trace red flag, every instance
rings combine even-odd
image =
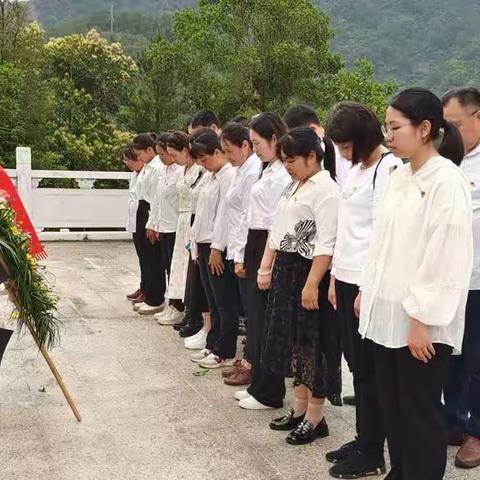
[[[30,251],[32,255],[38,259],[46,258],[47,254],[44,249],[29,217],[13,183],[4,169],[0,165],[0,190],[2,190],[6,193],[7,199],[9,203],[16,213],[16,220],[19,227],[30,236],[31,242]]]

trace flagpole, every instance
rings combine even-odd
[[[77,421],[81,422],[81,416],[78,409],[63,380],[58,370],[45,348],[41,347],[36,334],[30,322],[22,318],[23,323],[26,325],[32,336],[36,344],[49,367],[59,386]],[[16,305],[18,310],[20,311],[16,286],[9,280],[4,284],[9,293],[11,299]],[[10,272],[2,256],[0,254],[0,264],[7,274]]]

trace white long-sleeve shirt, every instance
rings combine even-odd
[[[470,290],[480,290],[480,145],[465,156],[461,165],[461,169],[465,174],[470,184],[472,197],[473,217],[474,260],[472,275],[470,286]]]
[[[362,277],[363,268],[365,264],[374,222],[374,213],[383,198],[390,173],[394,169],[403,165],[402,160],[388,153],[380,161],[364,170],[360,163],[352,166],[342,188],[339,199],[338,226],[336,243],[332,269],[332,275],[340,281],[352,284],[360,285]]]
[[[463,172],[449,160],[436,155],[414,174],[410,164],[399,167],[391,175],[382,204],[378,211],[362,284],[362,298],[359,330],[362,336],[389,348],[399,348],[407,346],[407,340],[412,318],[428,325],[432,341],[452,346],[456,352],[461,351],[463,341],[465,310],[473,259],[472,206],[469,184]]]
[[[145,201],[151,204],[156,191],[156,186],[159,180],[159,176],[163,175],[165,171],[165,166],[160,160],[159,156],[155,156],[150,162],[144,165],[144,167],[138,176],[136,188],[138,199]]]
[[[219,209],[224,201],[226,193],[236,173],[235,168],[228,162],[217,172],[209,177],[206,181],[205,186],[200,190],[199,194],[194,223],[193,223],[191,236],[192,242],[199,243],[208,243],[215,244],[217,238],[221,238],[222,235],[221,230],[226,228],[227,226],[221,222],[221,218],[218,214]]]
[[[337,230],[338,202],[338,187],[328,171],[322,170],[311,177],[304,183],[296,182],[291,185],[281,198],[276,210],[270,234],[270,247],[276,250],[284,252],[297,253],[308,259],[324,255],[329,256],[333,255]]]
[[[136,222],[138,206],[139,203],[136,190],[137,180],[141,172],[132,172],[131,177],[129,183],[129,188],[127,204],[127,216],[126,231],[130,233],[136,233]]]
[[[245,162],[245,163],[236,169],[236,174],[234,179],[225,195],[225,200],[218,214],[219,218],[218,224],[227,227],[219,229],[218,235],[211,247],[223,251],[226,249],[226,258],[230,260],[235,260],[237,250],[242,248],[245,244],[248,236],[247,218],[247,213],[251,189],[258,179],[261,166],[261,161],[256,154],[252,154]]]
[[[184,169],[178,164],[173,164],[164,167],[164,174],[158,176],[158,182],[156,186],[149,217],[146,228],[161,233],[172,233],[176,231],[179,210],[178,203],[177,182]]]

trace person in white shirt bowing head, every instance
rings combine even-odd
[[[246,220],[242,227],[235,259],[235,268],[238,275],[246,274],[247,284],[247,311],[248,317],[246,354],[252,366],[252,377],[250,387],[246,390],[237,391],[233,396],[238,400],[240,408],[251,410],[281,408],[285,394],[284,374],[276,374],[264,369],[260,361],[261,348],[264,342],[265,309],[268,294],[267,290],[260,290],[257,283],[257,274],[268,238],[268,232],[272,224],[275,211],[282,194],[291,182],[291,178],[280,159],[281,155],[280,140],[288,130],[281,118],[276,113],[266,112],[254,117],[250,124],[250,138],[255,152],[263,163],[258,175],[259,179],[253,186],[251,190]]]
[[[167,148],[167,140],[170,133],[166,132],[159,135],[156,142],[156,151],[165,167],[164,174],[160,177],[156,187],[156,191],[153,199],[151,211],[147,225],[147,229],[155,232],[158,242],[160,250],[163,271],[167,273],[167,279],[170,280],[171,270],[171,265],[175,243],[177,225],[179,213],[177,189],[176,187],[178,179],[182,173],[182,167],[176,163],[173,156],[168,153]],[[169,300],[165,315],[175,321],[179,320],[183,315],[184,306],[182,298],[171,297],[167,290],[167,296]],[[154,318],[158,321],[163,320],[164,311],[155,313]]]
[[[140,284],[138,289],[134,292],[126,296],[129,301],[145,302],[145,293],[147,265],[146,252],[148,245],[148,241],[146,237],[145,223],[142,223],[139,213],[139,202],[136,189],[138,177],[144,166],[143,162],[137,158],[132,145],[130,145],[122,151],[122,159],[127,168],[133,172],[129,184],[128,207],[128,213],[126,231],[132,233],[133,241],[139,262],[140,270]]]
[[[197,209],[192,229],[191,236],[194,243],[202,281],[208,301],[212,325],[207,337],[206,348],[197,356],[191,358],[205,368],[217,368],[232,365],[236,353],[239,319],[237,309],[237,294],[236,281],[232,263],[226,261],[222,240],[228,227],[221,212],[224,207],[226,194],[235,176],[236,170],[226,159],[218,135],[208,128],[197,130],[191,137],[189,150],[191,155],[198,163],[212,174],[199,195]]]
[[[381,420],[381,413],[375,387],[375,378],[372,346],[370,342],[364,342],[358,332],[359,322],[354,310],[354,303],[359,291],[363,267],[366,261],[374,221],[375,209],[381,202],[390,172],[403,164],[402,160],[394,156],[383,146],[384,138],[379,120],[368,107],[355,102],[342,102],[333,108],[327,124],[327,136],[333,140],[344,158],[350,162],[349,173],[340,192],[337,237],[331,275],[329,299],[336,310],[341,333],[344,356],[352,373],[356,402],[356,439],[327,454],[327,460],[336,464],[329,471],[334,478],[357,478],[385,473],[384,449],[385,431]]]
[[[445,474],[447,445],[445,416],[441,401],[442,389],[448,377],[450,354],[461,351],[465,320],[465,311],[473,260],[472,209],[470,187],[466,177],[453,161],[459,162],[463,155],[463,144],[457,128],[444,120],[442,104],[434,94],[425,89],[414,88],[402,91],[391,101],[386,114],[385,138],[388,147],[396,156],[407,159],[409,163],[396,169],[390,176],[382,203],[377,212],[366,265],[356,306],[360,308],[360,335],[373,343],[375,367],[380,405],[383,411],[391,463],[388,479],[415,480],[441,480]]]
[[[168,296],[170,301],[175,300],[180,304],[176,307],[172,306],[157,316],[158,322],[163,325],[172,325],[180,328],[186,325],[187,321],[192,320],[192,313],[196,319],[201,318],[201,312],[189,310],[190,297],[186,293],[187,276],[189,267],[190,254],[187,248],[190,240],[192,208],[192,196],[194,188],[198,185],[205,171],[200,165],[195,164],[188,151],[189,141],[187,133],[179,131],[166,132],[166,146],[169,154],[180,167],[181,171],[176,186],[178,198],[178,221],[169,279]],[[177,311],[181,311],[181,304],[184,300],[185,306],[185,321]],[[197,284],[196,289],[203,288]]]
[[[152,214],[153,203],[159,181],[165,173],[165,166],[161,161],[156,151],[156,134],[144,133],[135,136],[132,142],[137,158],[143,162],[145,166],[138,176],[136,188],[139,204],[139,229],[145,228],[148,241],[146,244],[147,266],[145,296],[144,302],[133,301],[134,305],[134,310],[143,315],[152,315],[163,310],[166,290],[165,272],[163,266],[161,252],[156,232],[146,226]]]
[[[465,326],[462,355],[452,357],[449,381],[443,392],[449,432],[448,439],[451,445],[462,446],[455,457],[455,464],[461,468],[474,468],[480,466],[480,303],[480,91],[472,87],[452,89],[442,97],[445,118],[457,126],[464,142],[465,154],[460,167],[470,182],[472,196],[474,249],[474,263],[466,309]]]
[[[329,270],[334,249],[337,227],[338,187],[328,170],[322,170],[321,165],[324,155],[321,145],[321,141],[312,129],[301,127],[292,130],[280,140],[282,157],[288,171],[295,181],[283,195],[276,210],[267,246],[258,273],[258,284],[261,289],[271,288],[266,309],[266,335],[262,356],[262,362],[265,369],[286,376],[293,367],[295,392],[293,408],[283,417],[274,420],[271,424],[272,429],[292,430],[286,438],[288,443],[294,445],[306,444],[330,434],[324,415],[325,398],[330,394],[327,357],[331,330],[335,328],[335,313],[332,306],[328,301]]]
[[[224,127],[220,138],[226,157],[236,169],[236,175],[226,194],[223,208],[218,213],[224,217],[218,219],[227,227],[221,231],[225,235],[218,240],[216,248],[222,250],[226,249],[226,260],[234,268],[234,260],[239,258],[239,250],[243,249],[248,231],[245,226],[251,190],[254,184],[258,179],[261,165],[261,161],[253,151],[248,128],[238,123],[229,123]],[[232,368],[223,372],[224,382],[228,385],[246,385],[250,383],[251,375],[251,366],[247,348],[247,353],[242,361],[238,360]],[[246,295],[245,273],[237,269],[237,279],[240,293],[245,299]]]

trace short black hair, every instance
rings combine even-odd
[[[212,124],[217,126],[219,128],[222,126],[217,116],[213,111],[205,110],[200,110],[194,114],[191,118],[189,125],[193,128],[202,127],[210,127]]]
[[[334,106],[330,114],[326,129],[326,136],[336,143],[346,143],[351,142],[353,145],[352,164],[356,164],[367,159],[376,148],[383,143],[384,139],[380,122],[371,109],[366,106],[356,102],[342,102]]]
[[[316,112],[312,107],[305,105],[298,105],[292,107],[288,109],[283,118],[289,129],[301,127],[307,127],[311,125],[311,124],[320,125],[320,121],[318,116]]]
[[[163,150],[166,150],[167,148],[167,143],[169,136],[171,132],[161,132],[157,137],[156,141],[156,145],[160,146]]]
[[[471,87],[464,87],[460,88],[455,88],[451,89],[444,94],[441,98],[441,102],[444,107],[453,99],[457,99],[461,106],[465,107],[472,106],[476,108],[480,108],[480,92],[478,89]]]

